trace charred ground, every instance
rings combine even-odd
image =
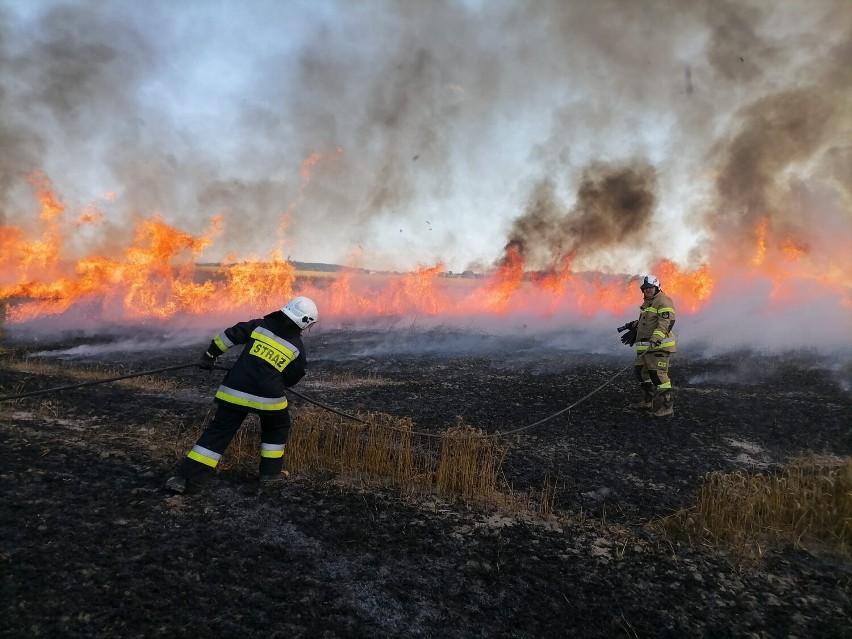
[[[43,636],[455,637],[670,636],[842,637],[852,634],[849,562],[830,553],[771,547],[759,561],[743,564],[727,552],[669,539],[647,523],[692,503],[704,472],[737,470],[768,471],[807,451],[841,456],[851,454],[849,367],[826,366],[810,355],[697,357],[684,352],[675,359],[676,415],[657,421],[623,409],[636,390],[629,370],[571,411],[512,437],[503,469],[504,492],[533,497],[528,511],[450,502],[431,496],[409,496],[347,478],[310,474],[295,476],[280,490],[258,494],[251,477],[225,472],[202,493],[167,498],[159,488],[180,454],[179,439],[202,424],[220,375],[189,369],[163,375],[176,383],[159,390],[104,384],[0,404],[0,634],[10,637]],[[510,343],[481,336],[475,347],[451,355],[424,349],[398,333],[337,330],[309,335],[310,372],[298,390],[345,411],[367,410],[413,417],[419,430],[440,432],[457,418],[487,431],[517,429],[553,414],[614,377],[629,361],[629,356],[595,356],[544,349],[533,339]],[[98,362],[128,370],[146,370],[195,360],[203,343],[164,350],[97,355]],[[66,361],[69,376],[0,368],[0,395],[74,383],[73,370],[94,363],[81,356]],[[90,336],[64,336],[53,343],[21,341],[8,344],[7,362],[47,349],[62,350],[94,342]],[[537,516],[533,496],[555,487],[553,515]],[[418,336],[427,344],[445,336]]]

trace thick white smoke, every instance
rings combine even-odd
[[[292,259],[401,270],[443,262],[448,270],[487,269],[504,258],[507,247],[518,248],[531,268],[546,269],[569,257],[577,270],[638,274],[665,257],[687,268],[708,260],[722,274],[711,305],[680,327],[692,341],[726,349],[765,345],[833,348],[848,336],[850,295],[836,289],[837,280],[850,273],[852,154],[852,17],[847,0],[621,2],[431,0],[422,2],[170,2],[118,3],[93,0],[48,0],[0,5],[0,226],[32,230],[41,225],[28,174],[44,171],[71,212],[95,205],[105,217],[67,240],[63,251],[108,254],[126,247],[137,220],[154,215],[197,237],[220,215],[225,231],[199,259],[266,257],[279,244]],[[788,312],[762,279],[743,292],[729,279],[754,256],[758,227],[770,230],[764,266],[791,249],[807,257],[808,273],[801,286],[821,292],[813,273],[829,274],[836,288]],[[528,323],[546,334],[563,320],[581,331],[587,328],[560,314]],[[760,321],[732,322],[727,312],[736,306]],[[820,329],[806,338],[798,326],[809,321]]]
[[[127,3],[55,0],[2,7],[0,166],[0,212],[8,222],[23,223],[34,212],[24,175],[43,170],[75,211],[111,191],[118,199],[100,203],[107,213],[104,236],[117,243],[134,215],[162,214],[166,221],[197,235],[215,214],[224,215],[226,232],[205,257],[264,255],[278,241],[282,215],[289,212],[285,250],[299,260],[341,262],[357,251],[366,267],[403,269],[442,261],[456,271],[498,260],[514,218],[522,215],[538,184],[548,180],[565,210],[572,210],[578,185],[591,163],[624,163],[637,159],[654,169],[657,183],[655,220],[668,224],[671,241],[663,256],[682,260],[705,231],[704,198],[722,191],[736,202],[757,202],[767,183],[731,184],[732,169],[742,158],[729,144],[737,135],[741,145],[760,144],[759,132],[776,133],[763,124],[753,136],[743,131],[775,96],[798,92],[822,127],[798,146],[771,147],[787,155],[768,163],[769,151],[758,151],[756,171],[831,172],[838,178],[849,177],[849,115],[825,111],[848,88],[850,21],[845,0],[765,2],[463,2],[459,1],[335,3],[209,2],[202,1]],[[586,266],[637,272],[662,249],[640,241],[631,253],[614,246],[585,256]],[[316,153],[309,176],[299,168]]]

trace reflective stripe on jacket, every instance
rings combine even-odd
[[[301,337],[301,329],[281,312],[274,312],[263,318],[242,322],[224,330],[213,338],[209,350],[211,354],[217,357],[235,345],[245,344],[245,348],[224,378],[215,396],[215,401],[224,402],[250,412],[263,412],[283,410],[288,404],[284,389],[296,384],[305,374],[306,358]]]
[[[672,330],[675,319],[675,309],[672,300],[663,291],[659,291],[654,297],[643,302],[640,306],[640,314],[637,327],[637,334],[635,346],[637,353],[642,353],[648,350],[650,346],[649,342],[653,337],[660,340],[660,346],[654,350],[664,351],[672,353],[676,352],[676,337]]]

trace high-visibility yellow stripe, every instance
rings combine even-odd
[[[283,457],[286,445],[284,444],[273,444],[261,442],[261,456],[263,457],[276,459]]]
[[[672,386],[671,381],[667,381],[657,386],[657,390],[666,390],[671,389]]]
[[[265,340],[255,340],[249,352],[250,354],[259,358],[270,364],[280,372],[293,360],[286,353],[271,346]]]
[[[229,348],[219,335],[217,335],[212,339],[216,345],[224,354]]]
[[[286,398],[282,398],[279,400],[270,400],[262,398],[258,398],[257,400],[246,397],[240,397],[223,391],[220,386],[220,390],[216,393],[215,397],[233,404],[264,411],[282,410],[288,406],[288,402]]]
[[[295,346],[289,342],[280,338],[269,330],[259,327],[252,332],[251,336],[254,341],[249,353],[262,359],[274,367],[280,372],[292,361],[296,359],[299,353]]]
[[[667,312],[673,314],[675,312],[674,308],[670,307],[654,308],[656,307],[647,307],[641,310],[641,312],[646,312],[654,314],[659,314]]]
[[[219,461],[203,455],[193,450],[188,453],[187,457],[205,465],[212,467],[216,467]]]
[[[674,347],[676,344],[676,339],[672,336],[661,343],[656,347],[658,349]],[[647,342],[637,342],[635,345],[637,353],[641,353],[649,350],[650,344]]]
[[[252,332],[251,337],[257,341],[261,341],[272,347],[285,353],[291,359],[295,359],[298,355],[298,350],[294,345],[287,341],[282,339],[276,339],[275,335],[268,331],[258,328]]]

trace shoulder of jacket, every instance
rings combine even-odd
[[[260,320],[254,319],[247,320],[241,321],[229,327],[229,329],[237,329],[250,327],[253,328],[257,326]]]

